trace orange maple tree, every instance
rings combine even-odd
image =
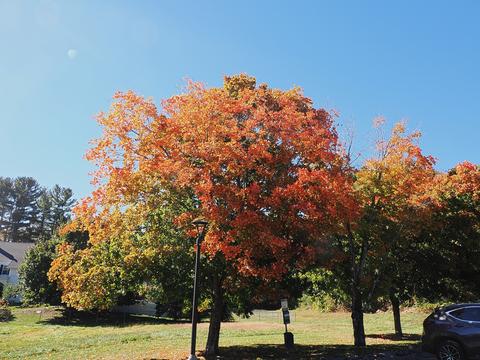
[[[263,85],[254,89],[254,79],[242,76],[226,79],[226,88],[205,89],[201,84],[190,83],[186,94],[175,96],[163,102],[163,110],[160,114],[152,102],[130,92],[115,94],[116,101],[108,114],[100,114],[97,119],[104,129],[103,137],[95,141],[86,157],[98,166],[93,178],[98,189],[75,210],[76,220],[81,222],[89,232],[93,243],[122,230],[127,219],[125,207],[135,202],[135,214],[141,222],[150,205],[140,203],[143,194],[170,189],[182,190],[189,189],[198,201],[198,208],[194,213],[186,212],[178,218],[179,226],[200,215],[209,220],[210,224],[204,249],[211,254],[221,251],[227,259],[235,262],[239,271],[268,278],[281,276],[289,259],[295,258],[299,261],[310,257],[312,242],[304,241],[305,236],[316,241],[336,227],[338,218],[354,216],[355,203],[349,194],[350,178],[345,175],[343,158],[339,155],[339,146],[331,115],[323,110],[316,110],[298,89],[287,91],[272,90]],[[256,259],[272,259],[261,266]]]
[[[80,228],[89,232],[92,245],[116,236],[128,244],[130,234],[141,226],[150,212],[161,205],[163,194],[188,193],[195,206],[180,213],[175,220],[179,227],[187,227],[193,218],[201,216],[210,222],[203,249],[209,257],[220,255],[242,275],[259,277],[263,279],[281,278],[289,269],[307,264],[315,258],[315,249],[333,233],[341,231],[341,222],[357,217],[357,206],[351,190],[352,178],[338,139],[332,115],[323,109],[316,109],[298,88],[286,91],[271,89],[264,85],[257,86],[255,79],[246,75],[225,77],[224,88],[206,88],[202,84],[189,82],[185,93],[164,100],[160,110],[149,100],[130,92],[116,94],[110,112],[99,114],[98,119],[104,134],[94,142],[86,157],[98,166],[92,180],[97,189],[75,209],[75,220],[66,230]],[[64,300],[68,301],[68,279],[62,278],[61,263],[61,256],[57,263],[57,276],[63,288]],[[219,316],[210,322],[216,322],[213,352],[218,348]],[[220,278],[217,286],[223,287]]]
[[[362,167],[356,172],[354,190],[360,209],[361,215],[356,222],[345,221],[347,233],[344,243],[351,269],[350,292],[352,303],[352,317],[355,346],[365,346],[365,336],[363,320],[363,304],[365,300],[365,283],[372,282],[370,294],[382,279],[389,284],[389,293],[394,308],[396,332],[401,335],[401,330],[397,296],[394,287],[394,270],[387,275],[385,270],[395,268],[400,260],[394,256],[399,250],[399,242],[405,242],[414,232],[418,231],[431,210],[431,202],[427,194],[435,178],[434,158],[423,153],[418,143],[420,132],[406,133],[405,123],[399,122],[393,128],[388,138],[380,137],[376,144],[376,155],[366,160]],[[383,120],[376,124],[383,135]],[[372,269],[373,274],[366,271],[367,265]]]

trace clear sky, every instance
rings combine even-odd
[[[445,170],[466,159],[480,164],[480,1],[278,1],[84,1],[44,1],[0,0],[0,176],[33,176],[44,186],[61,185],[71,187],[78,198],[90,192],[89,177],[90,166],[83,158],[90,139],[99,135],[93,116],[101,110],[107,110],[114,91],[130,89],[159,101],[180,91],[186,77],[214,86],[220,85],[224,75],[245,72],[274,87],[287,88],[299,84],[318,106],[339,111],[343,122],[354,128],[357,150],[368,153],[367,141],[372,139],[371,123],[374,117],[382,115],[392,122],[407,118],[410,128],[423,131],[423,148],[438,159],[438,169]]]

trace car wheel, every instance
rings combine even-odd
[[[440,343],[437,349],[437,356],[439,360],[465,360],[462,347],[457,341],[448,340]]]

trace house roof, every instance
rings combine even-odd
[[[35,243],[26,243],[10,242],[6,242],[0,241],[0,264],[9,266],[11,268],[17,268],[23,260],[27,252]]]

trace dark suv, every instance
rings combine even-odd
[[[480,354],[480,304],[474,303],[469,304],[456,304],[447,306],[437,309],[425,319],[423,326],[424,330],[422,338],[422,347],[424,351],[435,353],[440,360],[461,360],[475,357]]]

